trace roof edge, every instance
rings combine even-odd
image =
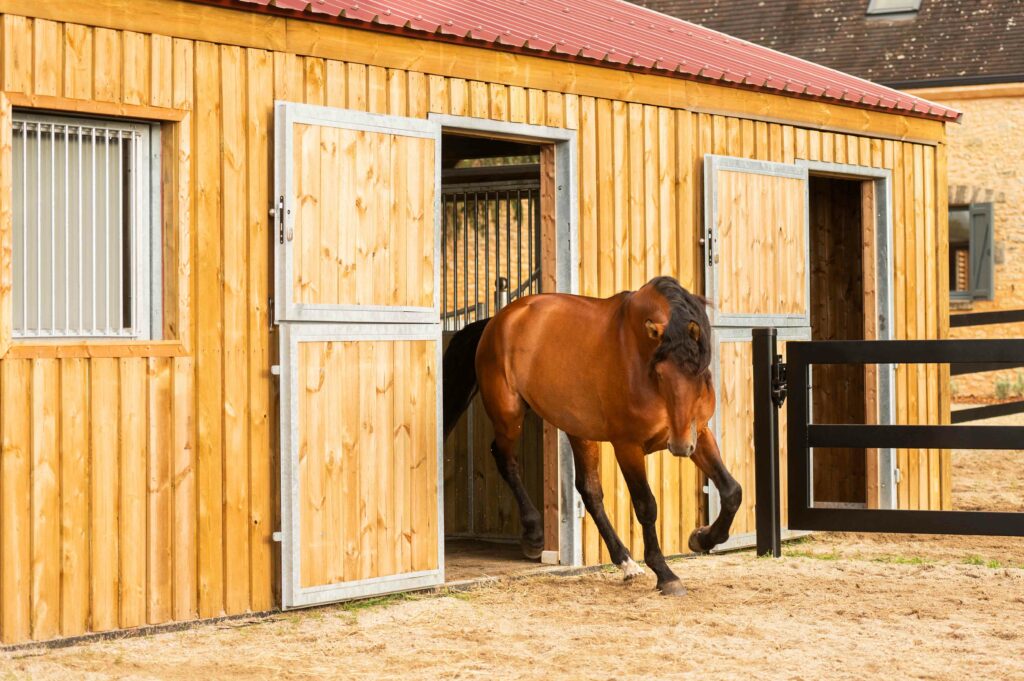
[[[237,11],[264,14],[284,18],[342,27],[374,33],[383,33],[432,42],[438,42],[580,64],[613,70],[654,75],[731,88],[748,92],[756,92],[899,116],[905,116],[945,123],[962,121],[962,113],[946,106],[917,97],[924,111],[916,107],[898,108],[882,106],[881,100],[877,103],[822,96],[826,93],[817,94],[767,87],[667,69],[662,69],[562,53],[555,50],[532,49],[488,40],[453,36],[405,27],[353,19],[310,11],[308,7],[301,9],[291,9],[275,6],[271,0],[182,0],[193,4],[210,5]],[[733,36],[727,36],[733,40],[748,43],[760,49],[770,49]],[[947,111],[956,116],[932,113],[933,110]],[[654,10],[638,5],[633,6],[658,14]],[[856,77],[844,72],[837,72],[849,77]]]

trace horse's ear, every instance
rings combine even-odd
[[[701,333],[700,325],[693,321],[688,322],[688,332],[691,337],[695,342],[699,342]]]
[[[664,334],[665,324],[656,323],[648,319],[645,322],[645,327],[648,337],[652,339],[660,342]]]

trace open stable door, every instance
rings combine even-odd
[[[712,303],[710,314],[712,325],[717,327],[810,326],[809,308],[808,225],[808,170],[800,166],[713,155],[705,157],[705,292]]]
[[[429,121],[278,102],[275,109],[276,139],[275,321],[280,325],[280,364],[282,607],[291,608],[435,585],[443,582],[443,541],[439,479],[441,460],[441,330],[438,303],[438,189],[440,126]]]
[[[754,534],[754,458],[752,416],[752,329],[758,327],[779,327],[780,351],[784,352],[786,340],[810,340],[808,170],[800,166],[713,155],[705,156],[705,293],[710,300],[709,315],[714,330],[713,369],[719,404],[712,423],[726,465],[743,488],[743,503],[733,524],[733,538],[724,548],[752,543]],[[709,487],[709,514],[713,520],[720,508],[717,491],[712,483]],[[785,451],[780,452],[782,471],[785,467]]]

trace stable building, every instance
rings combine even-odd
[[[473,574],[474,561],[514,570],[503,541],[519,536],[513,505],[487,453],[489,424],[473,409],[446,444],[441,439],[441,354],[448,335],[521,295],[552,290],[604,297],[667,273],[711,300],[719,406],[714,424],[727,465],[746,490],[733,530],[740,543],[753,531],[750,329],[776,325],[782,338],[943,338],[947,333],[948,272],[945,125],[958,119],[957,111],[617,0],[530,0],[502,6],[454,1],[160,0],[0,1],[0,641],[12,643],[321,603],[436,585]],[[815,453],[816,503],[948,508],[949,452],[834,451]],[[822,421],[937,422],[948,410],[948,372],[935,366],[815,372],[815,418]],[[545,515],[546,561],[565,565],[596,564],[608,558],[573,489],[572,458],[563,435],[534,421],[523,443],[523,463],[534,500]],[[689,531],[717,513],[717,498],[689,461],[662,452],[648,458],[665,554],[685,553]],[[601,459],[606,509],[631,552],[642,550],[627,491],[608,446]],[[894,487],[896,456],[912,462],[902,473],[909,497]]]

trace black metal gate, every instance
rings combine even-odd
[[[788,442],[788,528],[800,530],[1024,536],[1024,512],[944,511],[814,507],[811,453],[816,447],[885,448],[912,448],[1014,450],[1024,449],[1024,426],[928,425],[861,425],[813,423],[810,405],[811,366],[823,364],[950,364],[953,373],[967,373],[962,367],[976,365],[975,371],[1024,365],[1024,340],[790,341],[787,346],[787,362],[783,365],[775,349],[775,329],[758,329],[754,337],[754,431],[757,484],[757,553],[779,555],[778,406],[787,398]]]

